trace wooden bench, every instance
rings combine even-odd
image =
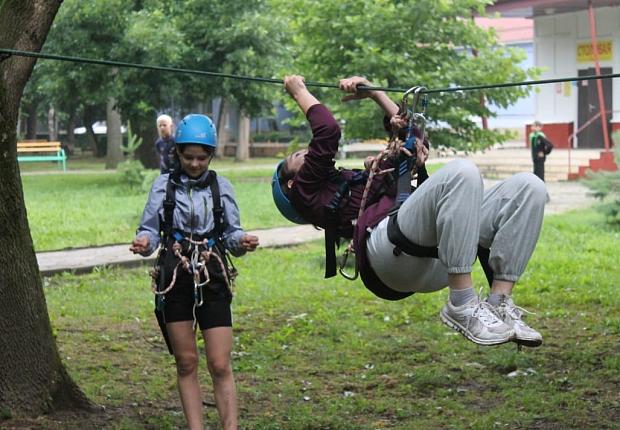
[[[17,142],[18,162],[57,161],[59,166],[66,172],[66,154],[59,141],[29,140],[26,140]]]

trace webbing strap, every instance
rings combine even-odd
[[[493,269],[489,266],[490,249],[485,248],[479,245],[478,247],[477,256],[482,267],[490,288],[493,282],[494,277],[494,273]]]
[[[362,171],[356,171],[353,177],[349,181],[343,177],[341,172],[331,177],[330,181],[334,182],[339,185],[338,189],[329,203],[324,208],[325,227],[324,234],[325,256],[325,278],[329,278],[335,276],[337,272],[336,247],[338,246],[339,238],[338,230],[339,222],[339,208],[343,198],[349,194],[351,187],[367,180],[367,175]]]
[[[397,193],[395,205],[399,205],[406,200],[411,193],[411,172],[416,161],[415,152],[415,146],[416,138],[411,129],[408,133],[406,141],[403,147],[411,152],[412,156],[409,156],[403,153],[399,154],[399,164],[397,182]]]
[[[164,213],[164,217],[161,226],[163,243],[167,246],[168,240],[172,236],[173,227],[173,216],[176,205],[176,187],[175,182],[178,181],[180,175],[178,171],[174,171],[169,177],[166,188],[166,195],[163,203]],[[209,171],[202,185],[200,186],[210,187],[213,204],[214,228],[210,236],[214,238],[217,244],[220,241],[223,230],[223,215],[224,211],[222,206],[219,185],[217,179],[217,175],[215,171]]]
[[[223,208],[221,204],[219,185],[217,179],[217,175],[215,171],[209,171],[207,182],[211,189],[213,204],[214,226],[213,235],[218,243],[221,238],[222,234],[223,216]]]
[[[393,250],[394,255],[397,256],[403,252],[411,256],[427,258],[438,258],[438,247],[430,247],[419,245],[411,241],[403,234],[398,225],[397,220],[397,211],[389,216],[387,231],[389,240],[395,247]]]
[[[163,203],[164,213],[164,217],[162,227],[162,238],[164,245],[167,244],[168,238],[171,237],[173,225],[173,217],[174,209],[176,205],[176,194],[175,196],[176,186],[173,177],[173,173],[170,173],[168,181],[166,187],[166,193],[165,198]],[[178,177],[178,175],[174,174],[174,178]]]
[[[398,226],[397,221],[397,212],[390,215],[387,228],[388,238],[395,247],[393,251],[394,255],[398,256],[403,252],[412,256],[428,258],[438,258],[438,247],[427,247],[416,244],[408,239],[402,232]],[[484,272],[489,285],[493,285],[494,273],[489,263],[490,250],[478,245],[477,255]]]

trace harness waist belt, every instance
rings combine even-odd
[[[393,251],[394,255],[397,256],[403,252],[411,256],[427,258],[438,258],[438,247],[428,247],[417,244],[409,240],[402,232],[398,226],[397,221],[397,211],[389,215],[388,225],[387,228],[388,238],[395,247]]]

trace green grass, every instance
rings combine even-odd
[[[117,175],[108,173],[86,173],[80,174],[49,174],[27,175],[22,177],[31,233],[36,251],[42,251],[130,242],[138,225],[148,195],[140,190],[130,190]],[[229,160],[216,160],[212,167],[221,175],[232,181],[240,210],[242,225],[245,230],[260,229],[293,225],[280,215],[272,201],[270,180],[277,159],[256,159],[245,163],[235,163]],[[345,166],[358,166],[362,164],[362,160],[346,160]]]
[[[503,428],[552,429],[612,429],[620,422],[620,308],[618,254],[620,247],[620,231],[610,229],[596,212],[587,210],[546,217],[541,238],[532,259],[514,294],[518,304],[536,313],[527,320],[544,334],[544,346],[518,352],[515,346],[477,347],[441,324],[437,315],[448,293],[419,294],[395,303],[377,299],[358,282],[349,282],[341,278],[322,280],[322,243],[313,243],[287,249],[263,249],[236,261],[241,273],[233,306],[235,317],[234,369],[238,386],[242,429],[480,429]],[[106,269],[85,276],[61,275],[46,279],[45,294],[60,353],[72,376],[92,400],[106,406],[107,414],[66,418],[56,427],[55,417],[42,418],[44,428],[56,428],[173,429],[184,427],[174,380],[174,368],[152,316],[152,300],[146,267],[132,270]],[[209,378],[202,360],[200,378],[207,401],[213,400]],[[215,408],[207,408],[208,428],[218,428]],[[474,276],[477,287],[485,284],[478,264]],[[518,370],[520,376],[508,376]]]
[[[39,251],[130,242],[138,225],[147,197],[146,193],[129,190],[116,175],[103,174],[24,176],[23,181],[28,217],[35,249]],[[271,200],[270,180],[267,176],[246,176],[238,174],[231,177],[241,214],[242,226],[247,230],[292,225],[280,215]]]

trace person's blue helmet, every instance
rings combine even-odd
[[[304,220],[302,216],[295,210],[290,201],[281,188],[279,180],[279,174],[281,169],[285,162],[283,159],[277,166],[272,177],[272,194],[274,202],[279,211],[285,218],[294,223],[299,224],[307,224],[308,222]]]
[[[200,114],[189,114],[182,119],[178,124],[175,139],[175,144],[195,144],[208,146],[212,148],[217,148],[217,136],[215,127],[212,121],[208,116]]]

